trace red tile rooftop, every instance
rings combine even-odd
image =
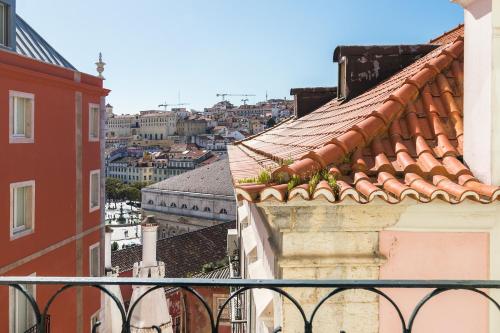
[[[383,82],[355,98],[345,101],[335,99],[304,117],[283,122],[264,132],[241,141],[229,148],[230,166],[239,200],[262,201],[269,199],[284,201],[299,197],[307,200],[323,197],[332,202],[337,202],[349,197],[361,203],[369,202],[378,197],[390,203],[397,203],[407,197],[423,202],[428,202],[438,198],[451,203],[457,203],[467,199],[488,203],[500,197],[500,187],[480,183],[462,162],[463,148],[463,25],[432,41],[440,46]],[[255,178],[262,170],[271,170],[274,179],[288,179],[296,175],[307,183],[288,190],[287,184],[242,184],[241,179]],[[326,170],[337,182],[333,187],[324,179],[310,190],[307,180],[322,170]],[[286,160],[294,160],[290,165],[284,165]]]

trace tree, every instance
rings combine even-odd
[[[145,181],[136,181],[138,182],[134,182],[130,184],[133,187],[138,188],[136,189],[140,190],[145,187],[151,184],[151,182]]]
[[[118,250],[119,245],[118,244],[116,241],[114,241],[111,246],[111,250],[114,251]]]
[[[141,189],[151,184],[150,182],[144,181],[134,182],[130,184],[126,184],[118,179],[114,178],[106,178],[106,198],[107,202],[126,201],[124,200],[140,202],[141,200]]]
[[[134,186],[126,185],[125,185],[123,190],[125,199],[131,201],[141,201],[141,191],[135,187]]]
[[[109,202],[119,200],[119,193],[121,189],[122,189],[124,185],[123,182],[115,178],[106,178],[105,190],[106,192],[106,201]]]

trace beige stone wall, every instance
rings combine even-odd
[[[378,254],[378,231],[396,222],[400,213],[397,209],[392,212],[370,209],[361,205],[340,205],[324,204],[320,202],[313,204],[306,202],[284,205],[263,204],[261,208],[273,232],[273,239],[279,252],[277,261],[279,269],[276,273],[276,278],[293,279],[377,279],[379,275],[379,268],[385,259]],[[365,291],[339,293],[321,306],[313,322],[314,332],[338,332],[342,330],[349,332],[378,332],[378,299],[375,295]],[[309,315],[315,307],[331,290],[321,289],[289,289],[288,291],[300,302]],[[285,300],[282,310],[282,327],[285,332],[303,332],[302,319],[294,313],[293,305]]]

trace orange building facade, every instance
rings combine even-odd
[[[2,19],[7,32],[0,46],[0,148],[2,155],[0,179],[0,275],[73,276],[96,276],[102,273],[100,243],[102,228],[103,189],[101,147],[105,96],[110,92],[103,88],[103,79],[78,72],[19,17],[15,13],[15,1],[2,1],[0,5],[5,14]],[[50,314],[51,332],[90,332],[92,321],[100,306],[100,294],[93,290],[70,289],[62,294],[51,307]],[[0,293],[0,332],[23,332],[34,325],[33,313],[22,296],[11,288],[1,288]],[[60,286],[37,286],[28,288],[40,306],[44,306],[47,301]],[[12,29],[18,33],[15,40]]]

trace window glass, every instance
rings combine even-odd
[[[0,44],[5,45],[6,43],[6,10],[5,5],[4,5],[0,3]]]
[[[94,245],[90,250],[90,276],[94,277],[98,277],[99,275],[99,255],[100,257],[99,245]]]
[[[33,103],[32,99],[24,97],[13,96],[12,99],[13,112],[12,119],[12,135],[16,137],[20,137],[31,138],[32,134],[31,125]]]
[[[99,137],[99,108],[96,106],[92,106],[90,107],[89,116],[89,139],[94,140],[98,139]]]
[[[99,207],[99,190],[100,186],[99,181],[99,173],[97,172],[93,172],[95,173],[91,173],[90,182],[90,209]]]
[[[13,225],[13,233],[15,233],[27,229],[31,227],[32,209],[32,186],[23,186],[15,187],[13,191],[13,217],[12,221]]]

